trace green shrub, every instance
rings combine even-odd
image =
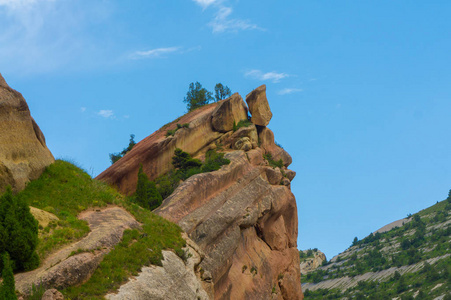
[[[136,142],[134,140],[135,135],[134,134],[130,134],[130,138],[128,147],[123,149],[121,152],[115,153],[110,153],[109,155],[111,163],[113,164],[121,158],[128,152],[136,145]]]
[[[279,168],[283,168],[284,164],[282,159],[280,159],[277,161],[274,160],[271,153],[268,153],[263,155],[263,158],[268,161],[269,165],[274,168],[278,167]]]
[[[233,128],[233,130],[234,132],[240,128],[245,127],[247,127],[253,124],[250,120],[246,119],[245,119],[238,121],[238,123],[237,125],[234,121]]]
[[[10,259],[9,255],[6,251],[2,256],[3,267],[2,274],[3,281],[0,286],[0,299],[11,300],[15,300],[18,298],[17,297],[15,293],[15,283],[14,279],[12,263]]]
[[[11,188],[9,187],[0,199],[0,253],[7,252],[14,263],[14,270],[29,270],[39,266],[39,259],[35,252],[38,241],[38,223],[32,215],[28,206],[21,198],[13,197]],[[3,267],[0,264],[0,269]]]
[[[205,158],[205,162],[202,167],[202,172],[210,172],[215,171],[221,168],[222,165],[226,165],[230,163],[230,160],[224,158],[224,153],[219,153],[214,150],[209,150],[206,154]]]
[[[142,207],[147,209],[152,210],[156,208],[161,205],[163,199],[161,195],[158,191],[155,182],[149,180],[147,176],[143,171],[142,165],[141,164],[138,174],[138,178],[136,191],[134,196],[133,201],[140,205]]]

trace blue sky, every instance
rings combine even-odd
[[[269,126],[275,133],[276,139],[293,157],[292,169],[298,173],[291,188],[297,199],[299,214],[299,249],[319,247],[330,258],[348,247],[355,236],[361,238],[382,226],[445,199],[451,186],[451,141],[450,137],[451,81],[451,1],[298,1],[178,0],[170,1],[0,0],[0,71],[10,85],[24,95],[36,120],[45,134],[49,148],[56,157],[73,159],[94,176],[109,166],[108,154],[126,148],[131,132],[140,140],[187,111],[183,99],[191,82],[198,81],[210,91],[220,81],[243,96],[263,83],[267,85],[267,94],[274,116]]]

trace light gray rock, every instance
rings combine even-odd
[[[156,300],[164,300],[168,299],[179,300],[189,300],[193,299],[200,300],[205,300],[210,299],[207,294],[195,273],[195,267],[201,262],[201,256],[192,247],[188,246],[185,250],[189,252],[186,265],[183,260],[171,251],[163,251],[163,256],[162,267],[157,266],[143,267],[139,275],[120,287],[119,291],[114,294],[109,294],[104,297],[110,300],[139,300],[143,299]]]

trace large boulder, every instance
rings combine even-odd
[[[267,126],[272,118],[272,115],[266,95],[266,85],[262,85],[250,93],[246,96],[246,101],[248,105],[250,112],[252,116],[251,121],[255,124],[261,126]]]
[[[234,124],[238,124],[239,120],[247,120],[247,109],[241,97],[238,93],[232,94],[232,96],[225,100],[220,101],[215,109],[212,114],[212,125],[215,130],[221,132],[232,131]]]
[[[0,73],[0,179],[0,192],[3,192],[9,184],[15,192],[22,190],[25,186],[27,182],[38,178],[46,167],[54,162],[54,157],[47,147],[44,136],[36,122],[31,116],[28,105],[22,95],[18,92],[9,87]]]

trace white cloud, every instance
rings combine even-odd
[[[97,113],[100,117],[101,116],[105,118],[114,118],[114,112],[111,110],[101,110]]]
[[[302,90],[304,89],[296,88],[286,88],[281,90],[277,93],[280,95],[284,95],[296,93],[304,91]]]
[[[86,110],[86,107],[81,107],[80,110],[83,114]]]
[[[219,2],[218,0],[192,0],[195,2],[199,5],[205,8],[211,5],[212,4]]]
[[[143,51],[137,51],[133,53],[133,54],[129,57],[133,59],[150,58],[156,58],[160,57],[165,54],[176,52],[180,50],[180,47],[168,47],[166,48],[159,48]]]
[[[249,71],[244,74],[246,78],[247,77],[260,80],[263,81],[269,80],[275,83],[279,82],[280,80],[290,76],[286,73],[279,73],[274,71],[265,73],[260,70],[258,70],[254,69]]]
[[[252,24],[250,21],[233,18],[229,18],[233,11],[232,7],[221,6],[217,12],[213,20],[209,24],[213,29],[213,33],[220,33],[224,32],[229,31],[235,32],[239,30],[246,30],[261,29],[256,24]]]
[[[216,10],[214,17],[208,24],[212,29],[213,33],[221,33],[229,31],[230,32],[236,32],[240,30],[245,30],[262,29],[248,20],[244,20],[235,18],[230,18],[233,11],[232,7],[224,5],[225,0],[192,0],[197,4],[203,7],[204,10],[212,5]]]

